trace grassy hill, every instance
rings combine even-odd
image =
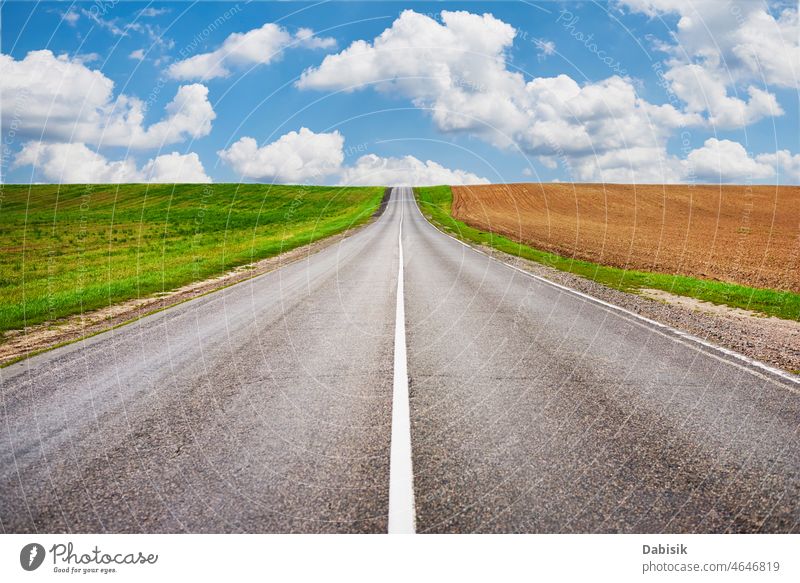
[[[172,289],[228,271],[234,267],[277,254],[365,223],[381,203],[383,187],[353,188],[257,185],[253,184],[168,185],[129,184],[123,185],[3,185],[0,200],[0,332],[24,327]]]

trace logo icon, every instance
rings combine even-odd
[[[37,569],[43,563],[45,556],[45,550],[43,546],[37,543],[30,543],[23,547],[20,553],[20,563],[23,569],[27,571],[32,571]]]

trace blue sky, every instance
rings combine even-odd
[[[797,73],[797,13],[792,4],[725,3],[725,11],[668,0],[622,0],[606,4],[538,2],[344,2],[58,3],[6,2],[2,4],[3,181],[16,182],[185,180],[351,183],[379,182],[474,182],[565,181],[799,183],[800,173]],[[273,22],[246,50],[229,35],[256,30]],[[210,63],[224,64],[223,75],[210,75]],[[358,41],[363,58],[355,56],[350,46]]]

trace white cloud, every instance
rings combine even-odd
[[[698,113],[708,112],[708,121],[712,126],[723,129],[744,127],[768,116],[778,116],[784,113],[773,94],[751,85],[746,89],[749,96],[747,101],[737,97],[728,95],[724,79],[717,69],[695,64],[674,65],[665,75],[676,95],[686,102],[688,111]]]
[[[326,56],[319,67],[306,70],[297,85],[306,89],[355,91],[371,84],[378,90],[410,98],[419,107],[431,108],[438,126],[445,130],[472,130],[491,135],[495,141],[509,143],[507,135],[515,126],[524,125],[525,115],[518,103],[524,99],[524,78],[505,69],[505,51],[511,46],[516,32],[514,28],[488,14],[481,16],[464,12],[442,12],[442,22],[407,9],[393,24],[371,42],[359,40],[340,53]]]
[[[131,158],[115,161],[108,160],[103,156],[81,143],[63,143],[45,144],[38,142],[29,142],[24,145],[20,153],[16,156],[12,167],[33,166],[33,175],[55,183],[114,183],[137,182],[181,183],[190,182],[211,182],[204,169],[196,153],[181,155],[176,152],[158,156],[148,161],[141,169],[137,169],[135,162]]]
[[[312,49],[329,49],[334,48],[338,45],[335,39],[331,37],[322,37],[316,36],[313,30],[309,28],[299,28],[295,34],[294,39],[299,46]]]
[[[488,184],[489,180],[469,172],[458,169],[450,169],[430,160],[424,162],[412,156],[407,156],[400,158],[391,157],[385,158],[373,154],[369,154],[359,158],[353,166],[345,168],[341,174],[340,185],[417,186],[436,185]]]
[[[301,128],[299,132],[292,131],[259,148],[255,138],[243,137],[227,149],[218,152],[221,159],[229,164],[242,177],[254,179],[267,179],[288,183],[319,183],[327,177],[338,173],[344,158],[343,148],[344,138],[337,130],[331,133],[316,133],[306,128]]]
[[[243,137],[227,149],[218,152],[221,159],[227,163],[241,176],[250,179],[263,179],[284,183],[325,183],[338,182],[345,185],[384,185],[388,186],[405,185],[464,184],[488,183],[486,179],[460,169],[450,169],[430,160],[423,162],[412,156],[400,158],[383,158],[373,154],[361,156],[353,166],[344,166],[344,137],[337,131],[326,133],[317,133],[303,127],[298,132],[292,131],[259,148],[255,138]]]
[[[129,54],[129,58],[140,61],[144,59],[145,58],[144,49],[139,48],[133,51]]]
[[[106,183],[133,182],[138,174],[134,161],[130,158],[119,161],[108,161],[101,155],[80,143],[45,144],[37,142],[26,143],[20,153],[16,156],[12,167],[33,166],[34,176],[42,177],[48,181],[58,183],[78,183],[87,182]]]
[[[770,12],[768,3],[749,0],[732,0],[726,3],[714,0],[617,0],[618,4],[651,17],[660,17],[671,13],[679,17],[676,34],[676,42],[670,49],[675,56],[695,55],[702,59],[710,59],[715,66],[723,67],[733,81],[754,80],[773,85],[792,88],[796,86],[800,59],[800,45],[798,11],[796,7],[786,6],[776,15]]]
[[[526,84],[527,110],[530,119],[523,132],[517,135],[516,142],[529,152],[538,155],[545,166],[554,167],[559,163],[567,165],[573,179],[584,180],[651,182],[672,182],[679,177],[677,160],[666,153],[666,142],[675,128],[700,123],[699,116],[684,114],[667,105],[653,105],[638,97],[631,81],[615,76],[600,82],[581,86],[565,74],[554,78],[538,78]]]
[[[687,102],[693,111],[701,111],[704,105],[709,114],[709,123],[725,127],[742,127],[764,117],[782,115],[782,111],[764,85],[793,88],[797,86],[800,69],[800,30],[797,7],[787,7],[776,16],[770,12],[767,3],[747,0],[726,2],[707,0],[618,0],[619,4],[654,18],[672,14],[679,16],[673,44],[659,42],[658,47],[670,55],[666,77],[671,83],[676,95]],[[746,102],[734,94],[741,89],[749,98]]]
[[[355,91],[368,87],[410,99],[415,106],[428,110],[437,127],[444,132],[468,132],[501,147],[516,146],[535,155],[548,167],[565,166],[572,179],[586,181],[675,182],[684,176],[684,163],[667,152],[667,142],[677,127],[711,125],[723,128],[743,127],[766,117],[784,114],[773,93],[753,83],[744,86],[740,96],[728,73],[719,64],[719,50],[701,38],[701,25],[689,15],[681,18],[678,35],[686,34],[699,59],[682,61],[676,46],[665,76],[675,94],[687,104],[684,112],[670,105],[655,105],[638,96],[633,80],[617,76],[581,85],[566,75],[527,81],[518,73],[507,68],[506,55],[516,36],[514,28],[488,14],[442,11],[441,22],[408,9],[373,41],[358,40],[339,53],[327,56],[319,66],[306,69],[296,85],[306,89]],[[772,16],[749,7],[740,15],[745,26],[726,42],[728,59],[737,59],[742,81],[754,73],[741,55],[759,53],[754,40],[743,42],[758,21],[765,31]],[[714,29],[737,31],[737,26],[718,8],[699,3]],[[666,11],[687,10],[685,2],[660,0],[639,3],[638,9],[654,15]],[[783,31],[776,37],[792,45],[790,30],[797,18],[789,10],[772,23]],[[787,78],[778,76],[772,68],[770,75],[775,83],[787,85]],[[791,65],[780,70],[791,71]]]
[[[139,11],[139,16],[144,18],[148,18],[155,17],[167,14],[170,12],[170,9],[164,8],[160,8],[148,7]]]
[[[208,135],[211,130],[211,122],[216,116],[208,99],[208,89],[204,85],[198,84],[180,86],[174,98],[165,108],[167,115],[165,119],[152,125],[145,130],[138,124],[134,126],[134,143],[138,142],[144,144],[160,145],[182,141],[186,135],[196,138]]]
[[[315,36],[311,29],[301,28],[293,36],[288,30],[274,23],[266,23],[262,27],[243,33],[234,33],[227,37],[221,46],[212,52],[195,55],[172,64],[168,69],[168,74],[173,78],[182,80],[199,79],[209,79],[229,76],[232,69],[270,63],[281,56],[282,51],[291,47],[320,48],[330,48],[336,45],[335,39]]]
[[[470,132],[501,148],[515,145],[542,158],[544,163],[552,165],[557,157],[568,164],[578,180],[601,180],[625,175],[632,180],[672,181],[679,177],[680,163],[666,154],[666,141],[676,127],[703,123],[699,114],[681,112],[669,105],[656,106],[639,97],[631,80],[615,76],[597,82],[580,85],[567,75],[526,81],[522,75],[506,67],[506,53],[517,34],[514,28],[490,15],[442,11],[441,22],[407,9],[393,24],[371,42],[356,41],[340,53],[327,56],[319,67],[306,69],[298,83],[299,88],[354,91],[368,86],[410,99],[417,107],[429,110],[437,127],[444,132]]]
[[[774,166],[765,161],[750,157],[745,149],[740,143],[728,140],[719,140],[715,138],[709,138],[705,142],[703,147],[693,150],[688,154],[685,163],[687,176],[694,176],[701,181],[718,182],[739,182],[770,178],[774,175]]]
[[[74,27],[77,23],[80,17],[80,14],[74,10],[71,9],[66,12],[62,14],[62,19],[70,25]]]
[[[144,103],[139,99],[123,94],[113,97],[114,83],[100,71],[90,69],[79,59],[63,55],[57,57],[47,50],[29,52],[24,59],[18,61],[9,56],[0,54],[0,96],[6,105],[2,110],[3,122],[8,124],[11,116],[15,116],[19,134],[47,141],[65,141],[134,148],[152,148],[208,135],[216,115],[208,99],[208,88],[199,84],[180,86],[173,100],[166,106],[166,114],[160,121],[144,127]]]
[[[761,164],[768,164],[774,168],[776,175],[781,182],[790,182],[794,184],[800,184],[800,154],[792,154],[787,150],[780,150],[773,153],[769,153],[759,154],[756,158],[757,162]]]
[[[148,161],[141,170],[142,180],[146,182],[163,183],[177,183],[212,182],[206,174],[202,164],[197,154],[193,152],[183,155],[176,152],[160,155]]]
[[[757,3],[750,3],[761,9],[756,9],[749,13],[746,21],[735,33],[730,52],[738,58],[740,66],[756,79],[760,79],[769,84],[789,88],[797,88],[800,72],[800,25],[797,8],[787,8],[776,18],[767,12]]]

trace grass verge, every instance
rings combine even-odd
[[[350,188],[234,184],[160,185],[129,184],[125,185],[3,185],[0,222],[0,331],[12,330],[159,293],[224,273],[236,267],[282,253],[365,223],[379,207],[384,191],[382,187]]]
[[[479,230],[451,217],[452,192],[449,186],[415,188],[415,194],[424,215],[438,227],[463,241],[486,245],[509,254],[538,262],[544,265],[581,276],[612,288],[628,292],[635,292],[645,288],[662,290],[671,293],[717,304],[746,309],[765,315],[791,320],[800,320],[800,294],[785,291],[755,288],[725,282],[706,280],[684,276],[622,269],[570,258],[539,250],[497,234]]]

